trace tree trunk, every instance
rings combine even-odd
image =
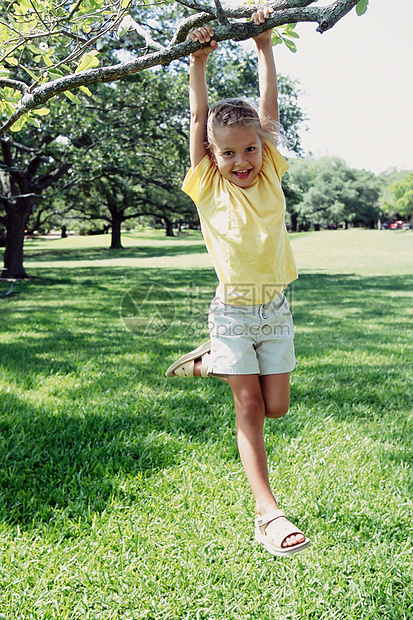
[[[110,249],[123,249],[121,241],[121,226],[123,221],[123,217],[116,217],[116,214],[112,214],[111,227],[111,242]]]
[[[172,221],[166,218],[164,218],[164,220],[166,228],[166,236],[169,237],[174,237],[173,226],[173,225]]]
[[[4,263],[5,271],[2,272],[2,277],[17,278],[25,279],[29,277],[23,266],[23,250],[25,231],[28,219],[33,207],[31,200],[21,200],[17,200],[16,208],[10,209],[6,217],[6,246],[4,254]]]
[[[291,219],[291,230],[295,232],[299,232],[298,219],[298,214],[294,212],[292,212],[290,213]]]

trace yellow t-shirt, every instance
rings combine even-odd
[[[266,303],[276,298],[291,281],[298,278],[295,263],[285,224],[285,200],[281,185],[281,177],[288,168],[288,164],[275,147],[270,142],[265,142],[263,153],[263,165],[257,177],[249,187],[243,189],[224,179],[207,154],[197,167],[188,171],[181,189],[191,197],[197,206],[205,242],[219,280],[217,294],[224,303],[235,305],[253,305]]]

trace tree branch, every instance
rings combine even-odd
[[[170,48],[179,43],[183,42],[186,38],[189,32],[194,29],[199,27],[208,22],[211,21],[211,13],[202,12],[197,14],[190,16],[183,20],[178,26],[178,28],[171,41],[168,47]]]
[[[133,21],[133,27],[140,36],[144,39],[147,46],[150,49],[161,51],[165,49],[161,44],[157,43],[147,31],[141,26],[137,22]]]
[[[114,65],[86,70],[53,80],[39,86],[32,88],[31,92],[25,90],[17,109],[0,128],[0,137],[25,114],[37,107],[45,104],[48,100],[62,92],[96,83],[113,82],[157,65],[167,65],[173,61],[187,56],[202,47],[201,43],[183,39],[190,29],[215,18],[218,11],[222,22],[215,29],[215,40],[220,41],[228,40],[243,41],[253,37],[271,28],[275,28],[288,23],[305,22],[318,22],[317,31],[322,33],[331,28],[357,4],[358,0],[335,0],[331,5],[323,7],[311,7],[315,0],[279,0],[270,4],[275,10],[264,24],[256,25],[252,22],[229,21],[229,17],[241,19],[248,17],[262,5],[248,5],[223,9],[218,0],[215,8],[207,7],[196,0],[178,0],[179,3],[201,12],[181,22],[175,35],[166,49],[161,47],[152,53],[142,55],[135,60]]]
[[[220,24],[226,26],[229,24],[229,20],[224,10],[220,1],[221,0],[214,0],[216,9],[216,15],[218,20]]]
[[[6,78],[0,78],[0,86],[1,88],[8,87],[18,90],[24,93],[28,90],[29,86],[23,82],[19,80],[17,80]]]

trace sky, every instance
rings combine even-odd
[[[311,152],[315,157],[338,156],[351,167],[370,170],[377,174],[394,167],[403,170],[413,170],[413,0],[370,0],[369,9],[359,18],[354,9],[344,17],[330,30],[322,34],[316,31],[317,23],[298,23],[296,30],[301,37],[295,41],[298,49],[294,55],[283,45],[275,46],[274,51],[278,71],[299,81],[302,94],[299,98],[299,104],[308,117],[306,124],[309,130],[301,133],[301,142],[306,154]],[[331,4],[324,0],[323,5]]]

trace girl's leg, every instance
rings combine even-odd
[[[290,403],[290,373],[287,373],[264,375],[260,377],[261,388],[265,404],[265,415],[269,418],[279,418],[286,414],[288,411]]]
[[[281,375],[272,375],[261,378],[257,375],[229,375],[227,378],[233,394],[236,414],[238,447],[245,472],[255,499],[258,514],[263,515],[279,508],[270,488],[266,452],[263,434],[264,421],[267,413],[265,397],[268,401],[268,417],[279,417],[285,413],[286,399],[275,397],[278,382],[284,389],[287,383],[286,378],[280,379]],[[294,535],[287,538],[283,543],[284,547],[293,546],[304,541],[304,535]],[[280,519],[269,523],[266,529],[267,534],[271,539],[271,531],[277,532]],[[279,378],[272,380],[268,377]]]

